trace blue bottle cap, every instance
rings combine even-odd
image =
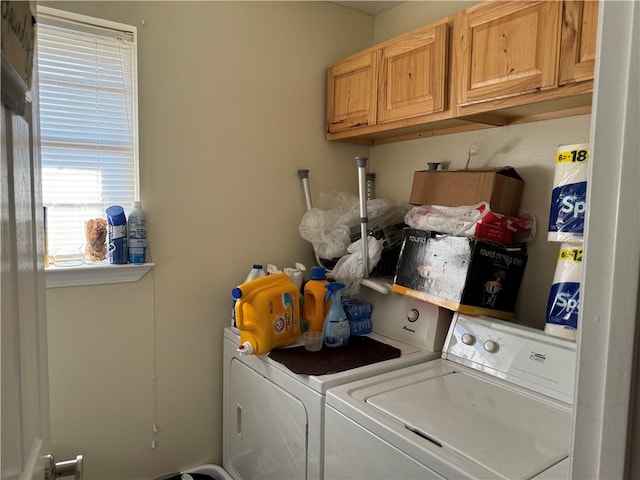
[[[318,266],[313,266],[311,270],[310,279],[311,280],[326,280],[326,271],[324,267]]]
[[[239,300],[242,296],[242,292],[240,288],[236,287],[232,289],[232,297],[237,300],[238,298]]]
[[[107,207],[106,212],[107,217],[109,225],[122,225],[126,224],[126,218],[123,207],[117,205]]]

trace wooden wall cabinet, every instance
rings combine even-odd
[[[448,66],[449,31],[447,19],[415,30],[334,63],[328,68],[327,81],[327,130],[330,139],[347,135],[346,130],[359,134],[376,129],[387,129],[407,126],[406,122],[400,125],[396,122],[445,111],[449,105]]]
[[[456,63],[452,66],[459,82],[458,105],[462,106],[495,99],[520,95],[526,93],[537,92],[557,86],[558,43],[561,2],[540,1],[536,2],[524,1],[511,2],[492,1],[479,4],[459,14],[455,26]]]
[[[329,67],[327,81],[327,114],[328,132],[339,132],[363,126],[376,124],[377,92],[377,77],[380,52],[375,50],[370,50],[350,57]]]
[[[328,71],[327,139],[356,142],[372,145],[423,137],[590,113],[595,59],[598,2],[589,0],[546,1],[542,0],[488,0],[450,17],[392,39],[333,64]]]
[[[455,20],[455,59],[452,75],[457,79],[457,117],[495,125],[506,125],[586,113],[590,113],[593,82],[597,22],[598,2],[588,0],[544,1],[525,0],[521,1],[486,1],[459,13]]]
[[[563,11],[559,70],[559,85],[565,85],[570,83],[594,80],[598,11],[598,1],[584,1],[568,0],[563,2]]]
[[[440,23],[402,36],[381,48],[381,65],[378,82],[378,123],[384,123],[443,111],[447,107],[448,77],[448,24]]]

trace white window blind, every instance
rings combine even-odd
[[[135,28],[78,15],[69,16],[63,12],[47,9],[47,14],[39,14],[37,36],[43,191],[44,204],[47,208],[49,254],[82,252],[84,245],[84,224],[87,220],[105,216],[106,206],[119,204],[128,212],[133,201],[138,198],[137,71]]]

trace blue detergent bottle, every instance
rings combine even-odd
[[[325,303],[332,299],[331,305],[326,316],[323,328],[323,342],[326,347],[336,347],[348,344],[350,337],[350,328],[348,320],[342,305],[341,291],[346,285],[339,282],[333,282],[325,285],[327,292],[325,296]]]

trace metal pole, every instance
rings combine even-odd
[[[304,190],[307,209],[308,211],[313,207],[312,200],[308,179],[309,175],[309,169],[302,169],[298,171],[298,175],[302,182]]]
[[[368,221],[367,214],[367,186],[365,169],[368,161],[368,157],[355,156],[358,169],[358,175],[359,197],[361,232],[361,239],[363,259],[363,278],[368,278],[369,274],[368,243],[368,230],[367,225]]]

